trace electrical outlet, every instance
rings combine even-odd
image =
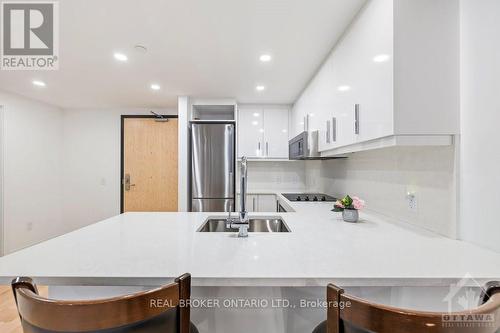
[[[408,209],[413,212],[417,212],[418,210],[418,202],[417,197],[415,192],[407,192],[406,198],[408,203]]]
[[[33,224],[34,223],[30,222],[26,224],[26,228],[29,232],[30,231],[33,229]]]

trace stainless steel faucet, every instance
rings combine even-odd
[[[227,220],[227,228],[239,228],[238,237],[248,237],[248,233],[249,223],[248,213],[246,210],[247,184],[247,158],[243,156],[241,161],[240,176],[240,210],[238,218],[231,218],[231,211]]]

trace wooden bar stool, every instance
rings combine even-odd
[[[113,298],[84,301],[54,300],[45,298],[38,295],[37,287],[30,278],[19,277],[13,280],[11,284],[24,333],[50,333],[54,332],[107,333],[198,333],[197,329],[190,321],[190,310],[189,306],[191,278],[190,274],[184,274],[168,285],[148,291]]]
[[[314,329],[313,333],[419,333],[423,332],[442,333],[500,333],[500,282],[489,282],[486,286],[482,295],[479,307],[463,312],[448,313],[415,311],[376,304],[353,296],[344,294],[343,290],[331,284],[327,286],[327,298],[328,304],[327,321],[322,322]]]

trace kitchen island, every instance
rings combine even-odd
[[[415,295],[422,295],[421,288],[435,288],[433,294],[445,296],[450,284],[468,276],[464,283],[474,286],[489,280],[500,280],[500,254],[462,241],[450,239],[425,230],[400,223],[396,223],[376,214],[362,213],[360,223],[344,223],[339,214],[331,212],[332,203],[293,203],[278,194],[279,203],[296,212],[282,213],[251,213],[252,216],[281,216],[292,231],[288,233],[250,233],[248,238],[238,238],[235,233],[196,232],[209,216],[222,216],[218,213],[125,213],[0,258],[0,284],[8,284],[14,276],[31,276],[38,284],[50,286],[51,296],[58,297],[101,295],[106,296],[126,290],[138,290],[166,283],[185,272],[192,273],[193,297],[208,298],[267,298],[294,300],[324,298],[325,286],[331,282],[379,301],[427,307],[432,306],[430,301],[415,302]],[[324,310],[315,312],[311,309],[252,309],[246,317],[238,313],[238,320],[228,318],[240,309],[210,309],[194,308],[192,319],[208,332],[215,327],[222,332],[234,327],[248,327],[248,332],[273,326],[276,331],[292,332],[311,329],[324,315]],[[266,312],[280,314],[270,321],[255,322],[255,314]],[[300,323],[290,315],[284,316],[283,311],[302,311]],[[303,319],[310,312],[309,320]]]

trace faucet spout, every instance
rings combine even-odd
[[[247,183],[247,157],[242,157],[240,173],[240,210],[238,218],[231,218],[230,213],[226,223],[229,228],[233,229],[238,228],[238,237],[248,237],[249,220],[248,213],[246,209]]]
[[[247,186],[247,159],[244,155],[242,158],[240,172],[240,206],[239,219],[241,223],[247,223],[248,221],[248,214],[246,208]]]

